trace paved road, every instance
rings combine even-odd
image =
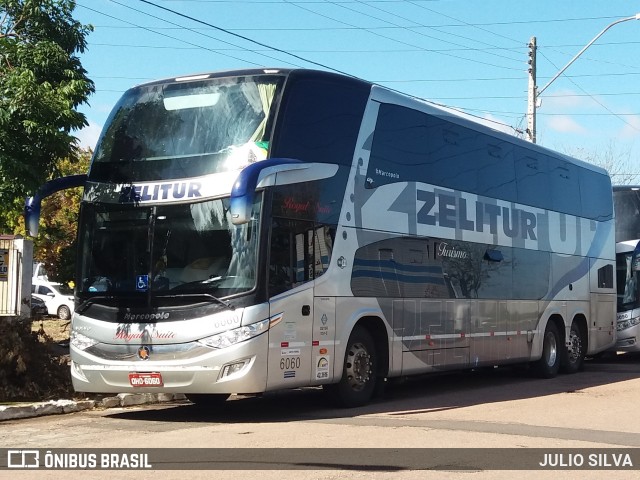
[[[307,389],[275,393],[258,398],[238,398],[227,402],[224,409],[205,413],[187,402],[126,409],[95,410],[66,415],[0,422],[0,448],[122,448],[137,451],[147,448],[211,448],[213,453],[223,448],[303,448],[304,461],[319,467],[308,470],[216,471],[215,478],[307,479],[484,478],[599,478],[636,478],[640,469],[640,452],[634,457],[635,471],[506,471],[458,470],[455,462],[437,472],[407,470],[396,465],[407,448],[490,448],[492,454],[511,455],[511,451],[497,448],[569,448],[571,452],[589,451],[622,452],[627,448],[640,448],[640,356],[623,355],[613,360],[588,362],[584,372],[548,380],[532,378],[522,371],[505,369],[424,377],[388,387],[384,397],[365,407],[351,410],[336,410],[328,407],[320,389]],[[71,471],[59,472],[40,470],[36,472],[20,472],[20,478],[73,478],[85,478],[86,472]],[[249,463],[270,461],[264,450],[241,451]],[[95,472],[90,475],[100,478],[132,478],[133,472]],[[184,478],[184,472],[165,470],[158,472],[158,478]],[[340,448],[332,462],[324,459],[319,449]],[[192,479],[211,478],[212,471],[195,470],[188,473]],[[381,470],[361,466],[377,462],[387,466]],[[195,459],[185,457],[181,461],[187,469]],[[319,468],[328,464],[339,467],[327,470]],[[467,455],[463,449],[447,451]],[[372,448],[395,449],[398,453],[388,450],[376,451]],[[501,464],[499,456],[490,460]]]

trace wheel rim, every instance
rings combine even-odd
[[[371,357],[362,343],[356,343],[350,347],[347,357],[346,370],[348,383],[352,390],[359,391],[365,388],[371,377],[372,364]]]
[[[70,316],[70,312],[68,308],[64,306],[60,308],[58,314],[59,318],[63,320],[67,320]]]
[[[557,353],[557,348],[556,337],[550,331],[547,335],[547,347],[548,345],[547,354],[547,365],[552,366],[556,363]]]
[[[569,361],[572,363],[579,361],[582,351],[582,347],[581,338],[577,331],[572,329],[570,333],[570,345],[568,351]]]

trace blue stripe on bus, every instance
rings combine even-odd
[[[361,267],[385,268],[405,271],[406,272],[414,272],[418,273],[422,272],[429,273],[441,274],[443,270],[441,266],[425,266],[410,264],[405,264],[389,260],[378,260],[356,259],[354,261],[354,267],[363,266]]]
[[[361,270],[354,270],[352,273],[352,278],[366,278],[375,279],[392,280],[404,283],[425,283],[441,285],[445,285],[444,279],[440,277],[428,276],[423,275],[421,276],[411,276],[399,274],[392,272],[379,271]]]

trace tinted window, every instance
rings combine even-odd
[[[367,176],[367,186],[371,188],[400,181],[408,181],[418,178],[425,182],[466,191],[477,191],[476,160],[483,148],[478,142],[478,133],[415,110],[388,104],[381,104],[372,147]]]
[[[592,218],[599,220],[607,220],[612,218],[612,190],[610,178],[603,174],[591,171],[583,168],[579,173],[580,183],[580,202],[582,207],[583,215]],[[623,240],[617,238],[617,227],[616,230],[616,241]],[[618,226],[618,222],[616,222],[616,227]],[[632,238],[638,238],[637,236]]]
[[[580,184],[578,172],[578,168],[573,164],[566,161],[549,157],[548,159],[550,183],[553,210],[560,210],[571,215],[582,216],[582,208],[580,202]]]
[[[318,225],[308,221],[296,220],[275,217],[272,222],[270,241],[269,279],[269,294],[274,295],[321,276],[329,266],[330,262],[335,230],[328,226]]]
[[[543,299],[549,289],[550,279],[550,253],[545,251],[541,251],[521,249],[514,249],[513,260],[513,298],[520,299]]]
[[[321,223],[337,224],[344,195],[344,186],[349,171],[348,167],[340,167],[338,172],[334,177],[324,180],[273,187],[273,215],[291,218],[304,219]]]
[[[498,135],[469,128],[413,109],[390,104],[380,104],[367,173],[367,188],[375,188],[389,183],[417,181],[548,210],[600,220],[611,218],[612,210],[609,178],[605,175],[582,168],[561,156],[553,156],[534,146],[526,146],[516,138],[512,143]]]
[[[496,139],[485,146],[487,150],[486,155],[478,155],[476,172],[478,185],[477,193],[484,196],[495,198],[501,198],[510,201],[516,201],[517,196],[515,172],[513,155],[514,151],[513,144]]]
[[[352,271],[351,286],[354,295],[382,297],[409,298],[510,299],[535,300],[543,298],[549,289],[550,275],[550,254],[545,252],[450,240],[430,238],[397,237],[372,243],[357,250]]]
[[[518,199],[518,203],[537,206],[544,209],[552,209],[552,200],[548,170],[547,156],[538,155],[534,152],[529,152],[522,149],[516,149],[516,156],[515,165]]]
[[[307,72],[293,71],[287,81],[275,130],[270,156],[299,159],[308,162],[332,163],[351,166],[357,138],[370,88],[368,84],[342,77],[314,72],[311,78]]]
[[[510,201],[516,201],[516,187],[513,160],[513,145],[475,130],[411,109],[389,104],[381,104],[374,136],[367,177],[368,187],[373,188],[392,182],[417,180],[423,182]]]

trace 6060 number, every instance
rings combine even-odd
[[[295,369],[299,369],[301,364],[301,360],[300,357],[283,357],[285,358],[281,358],[280,364],[280,368],[283,370]]]

